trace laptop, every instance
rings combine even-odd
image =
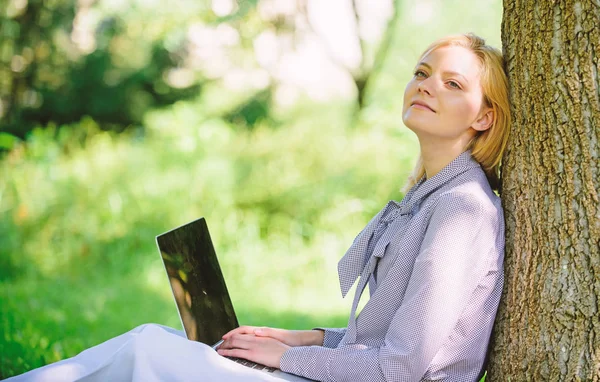
[[[222,335],[238,327],[239,325],[209,233],[205,218],[200,218],[157,236],[156,240],[172,290],[174,298],[187,339],[201,342],[215,348],[221,343]],[[309,379],[283,372],[279,370],[242,359],[230,358],[241,364],[269,374],[280,379],[290,381],[310,381]]]

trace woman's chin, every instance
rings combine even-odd
[[[426,130],[431,129],[435,122],[432,117],[433,113],[428,111],[420,110],[415,111],[409,110],[403,117],[403,121],[406,126],[413,131],[422,130]]]
[[[414,119],[412,120],[405,120],[403,121],[405,126],[416,134],[419,135],[419,133],[425,133],[429,131],[432,127],[431,123],[425,123],[421,121],[414,121]]]

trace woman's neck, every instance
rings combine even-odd
[[[428,179],[434,176],[466,150],[467,144],[461,141],[449,142],[445,141],[431,142],[424,142],[420,140],[421,155],[426,177]]]

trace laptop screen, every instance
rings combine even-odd
[[[213,345],[220,340],[223,334],[239,326],[204,218],[191,222],[161,235],[156,238],[183,326],[188,339],[202,342],[209,345]]]

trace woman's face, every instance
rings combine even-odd
[[[406,87],[404,95],[403,108],[403,121],[405,125],[415,132],[420,139],[439,139],[458,142],[460,140],[467,142],[479,131],[486,130],[490,126],[493,119],[493,114],[490,109],[484,105],[482,87],[480,81],[480,73],[481,65],[476,55],[466,48],[455,46],[448,46],[436,49],[429,53],[418,63],[413,77]]]

